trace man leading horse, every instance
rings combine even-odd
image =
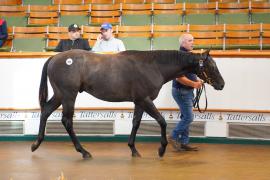
[[[178,151],[184,150],[187,151],[197,151],[198,149],[197,147],[193,147],[189,145],[189,127],[194,118],[193,111],[194,88],[198,89],[202,87],[203,81],[197,78],[196,74],[189,72],[173,80],[172,87],[172,94],[174,99],[178,105],[181,113],[180,120],[175,127],[172,132],[168,137],[168,139],[174,149]],[[193,50],[193,45],[194,39],[191,34],[183,34],[179,39],[180,51],[188,52]]]
[[[44,139],[46,123],[49,116],[61,105],[63,106],[62,115],[62,122],[72,140],[76,150],[82,154],[83,158],[90,158],[91,154],[82,147],[73,129],[73,118],[75,101],[78,93],[84,91],[102,100],[113,102],[121,102],[126,101],[133,102],[135,106],[134,110],[133,125],[128,144],[130,148],[133,157],[141,156],[135,146],[135,138],[142,118],[143,112],[147,113],[157,121],[161,129],[161,145],[158,151],[160,158],[164,155],[167,146],[166,129],[167,123],[156,107],[153,102],[157,97],[162,86],[166,83],[189,72],[195,73],[202,79],[213,86],[216,90],[222,90],[225,83],[214,61],[209,54],[209,51],[195,54],[190,52],[161,50],[153,51],[126,51],[115,54],[98,54],[82,50],[70,50],[51,57],[47,60],[43,67],[41,78],[39,94],[39,98],[41,109],[41,113],[39,131],[37,139],[32,146],[32,151],[35,151],[40,145]],[[50,100],[47,100],[48,94],[47,78],[48,76],[54,93]]]

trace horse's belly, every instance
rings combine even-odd
[[[101,90],[97,90],[93,89],[91,90],[87,90],[86,92],[92,95],[97,98],[105,101],[114,102],[133,101],[129,93],[125,93],[121,91],[109,91],[105,89]]]
[[[87,81],[87,86],[85,83],[84,90],[85,91],[97,98],[103,100],[112,102],[133,101],[146,98],[147,97],[151,97],[149,98],[154,99],[157,95],[161,87],[161,85],[157,85],[152,83],[152,81],[146,81],[142,79],[131,81],[133,80],[127,81],[126,81],[122,78],[116,79],[118,78],[102,78],[104,79],[99,78],[99,79],[95,81],[91,80]]]

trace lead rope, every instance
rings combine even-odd
[[[196,90],[196,95],[193,101],[193,107],[198,109],[199,112],[202,113],[206,112],[208,104],[207,97],[206,93],[205,84],[203,83],[201,88],[197,89]],[[204,92],[205,96],[205,106],[204,110],[201,110],[200,106],[199,105],[200,99],[203,91],[204,89],[205,94]]]

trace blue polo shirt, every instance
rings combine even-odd
[[[173,88],[179,89],[183,88],[188,89],[193,89],[193,87],[187,86],[182,84],[175,79],[174,78],[172,85]],[[183,75],[185,76],[189,79],[193,81],[196,81],[197,80],[197,76],[195,74],[191,73],[187,73]],[[179,47],[181,48],[178,50],[188,52],[188,50],[183,47]]]

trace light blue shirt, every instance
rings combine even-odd
[[[97,52],[115,52],[124,51],[126,50],[124,45],[122,41],[116,38],[112,37],[111,39],[107,40],[97,40],[95,44],[92,49],[92,51]]]

